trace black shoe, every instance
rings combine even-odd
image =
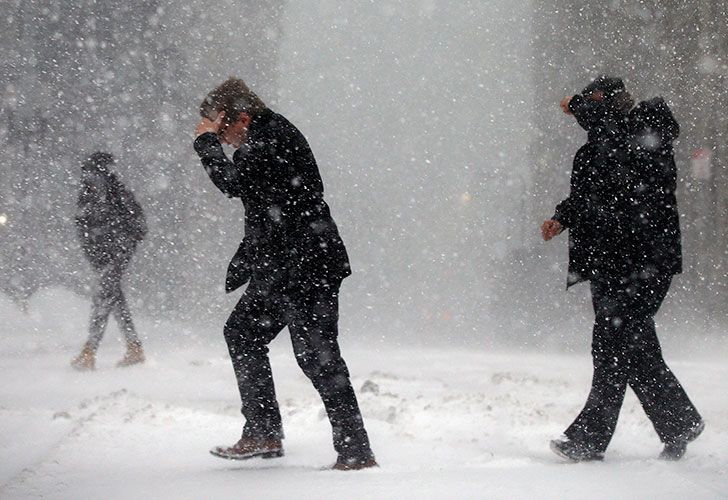
[[[332,469],[337,470],[344,471],[359,470],[367,468],[378,467],[378,465],[374,457],[370,456],[365,458],[347,458],[339,456],[336,463],[332,467]]]
[[[596,450],[593,446],[580,442],[571,440],[566,437],[550,441],[550,447],[553,452],[559,456],[572,462],[599,461],[603,460],[603,453]]]
[[[705,422],[701,420],[700,422],[685,432],[674,439],[665,443],[664,448],[659,457],[660,459],[672,461],[680,460],[684,456],[688,444],[696,439],[703,431],[705,427]]]

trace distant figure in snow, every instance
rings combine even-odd
[[[121,287],[123,274],[137,246],[143,239],[147,230],[144,213],[132,194],[109,169],[114,162],[113,155],[103,152],[96,152],[83,162],[81,188],[77,204],[76,227],[83,250],[97,276],[93,298],[89,337],[80,354],[71,363],[76,370],[94,370],[96,353],[108,321],[109,316],[112,312],[126,338],[126,354],[117,366],[128,366],[145,362],[145,358],[141,343],[136,333],[129,309]]]
[[[590,281],[595,318],[592,349],[594,371],[591,391],[584,408],[565,433],[565,437],[551,442],[552,451],[572,461],[601,460],[614,432],[627,385],[633,389],[664,445],[661,458],[674,461],[682,457],[688,444],[704,430],[704,421],[663,359],[653,319],[667,293],[673,276],[682,270],[680,232],[676,196],[676,172],[672,142],[679,134],[679,126],[662,97],[645,101],[632,108],[634,102],[620,79],[601,76],[579,94],[561,100],[562,111],[575,118],[588,134],[587,142],[577,152],[574,160],[569,196],[557,206],[553,217],[543,223],[541,229],[544,240],[548,241],[565,229],[569,229],[569,266],[567,287],[583,281]]]
[[[332,427],[334,447],[338,454],[335,470],[350,470],[377,466],[347,369],[338,346],[338,304],[340,283],[351,273],[346,249],[323,196],[324,187],[312,152],[302,133],[284,117],[271,110],[240,79],[230,78],[210,93],[199,108],[202,118],[197,127],[194,146],[210,179],[228,197],[241,199],[245,210],[245,236],[228,268],[226,290],[230,292],[250,282],[225,325],[224,332],[242,400],[242,412],[246,420],[240,440],[232,446],[213,448],[211,454],[228,459],[270,458],[283,456],[283,429],[268,356],[268,345],[285,326],[289,329],[297,362],[321,396]],[[224,154],[223,142],[236,148],[231,160]]]

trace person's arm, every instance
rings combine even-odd
[[[226,155],[220,142],[215,134],[211,132],[205,132],[197,137],[194,143],[194,147],[208,175],[217,188],[229,197],[240,197],[242,194],[241,186],[243,181],[241,172],[236,167],[232,161]]]
[[[74,219],[77,236],[81,247],[87,255],[91,255],[93,253],[96,242],[94,237],[96,226],[95,226],[86,204],[87,202],[83,190],[79,197],[77,213]]]
[[[120,184],[120,200],[125,219],[127,223],[130,232],[135,240],[140,241],[146,236],[147,228],[144,212],[131,191]]]
[[[559,232],[566,228],[572,227],[577,224],[586,209],[585,184],[585,180],[582,171],[584,166],[588,159],[584,157],[585,153],[585,149],[580,149],[575,156],[572,169],[572,174],[570,180],[570,195],[556,206],[555,212],[551,219],[559,224]],[[577,94],[573,96],[567,96],[561,100],[560,105],[563,112],[567,115],[581,114],[582,108],[585,102],[582,96]]]
[[[81,214],[77,214],[74,219],[75,226],[78,238],[83,244],[88,240],[88,222],[86,218]]]
[[[571,183],[571,195],[557,205],[554,215],[549,219],[543,222],[541,228],[542,237],[547,242],[559,234],[565,229],[570,226],[573,217],[571,216],[574,212],[572,198],[576,178],[578,174],[576,160],[579,154],[578,152],[572,172],[570,183]],[[573,114],[570,107],[573,100],[573,96],[567,96],[560,101],[559,106],[564,114],[569,115]]]
[[[604,216],[604,207],[595,206],[588,186],[589,179],[584,171],[588,164],[588,150],[580,149],[575,156],[570,183],[570,195],[556,206],[554,214],[551,219],[544,222],[541,229],[544,240],[548,241],[565,229],[574,227],[591,221],[595,221]]]
[[[575,218],[576,211],[574,207],[575,198],[570,195],[556,206],[555,212],[551,219],[544,221],[541,228],[543,239],[548,241],[562,232],[566,229],[575,225]]]
[[[558,221],[563,228],[569,228],[579,224],[584,218],[589,216],[590,209],[586,181],[583,170],[587,160],[585,150],[581,149],[577,153],[574,160],[570,184],[570,191],[569,196],[557,205],[552,220]]]

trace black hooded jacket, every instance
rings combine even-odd
[[[678,136],[679,128],[664,100],[657,98],[641,103],[627,114],[613,108],[609,100],[599,103],[576,94],[568,105],[580,125],[588,131],[588,139],[575,156],[572,173],[570,196],[558,205],[553,218],[569,229],[569,270],[567,286],[586,280],[597,279],[624,278],[655,273],[672,275],[681,272],[681,252],[679,223],[675,196],[676,172],[671,142]]]
[[[124,265],[129,261],[138,244],[145,237],[147,229],[144,213],[131,192],[122,184],[114,174],[104,169],[93,168],[84,170],[81,189],[77,203],[76,227],[82,247],[87,258],[94,268],[99,269],[111,264]]]
[[[201,134],[196,140],[194,146],[211,180],[227,196],[241,198],[245,209],[245,235],[228,268],[225,290],[232,291],[243,285],[254,275],[264,279],[282,270],[290,280],[299,284],[312,280],[340,280],[351,274],[347,252],[323,196],[324,188],[313,154],[305,138],[298,129],[282,116],[270,110],[265,110],[255,116],[249,128],[246,143],[234,152],[232,162],[227,158],[216,135],[212,133]]]
[[[668,106],[662,98],[658,97],[640,103],[630,112],[628,122],[629,149],[633,172],[632,212],[634,231],[641,249],[641,264],[645,271],[671,275],[682,273],[682,260],[681,235],[676,195],[677,181],[677,173],[673,149],[673,141],[679,136],[679,126]]]

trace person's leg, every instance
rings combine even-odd
[[[97,271],[96,282],[94,285],[94,293],[92,299],[92,304],[89,328],[89,335],[80,354],[71,362],[72,367],[78,370],[93,370],[95,367],[95,358],[97,350],[103,337],[104,333],[113,304],[113,273],[109,265]]]
[[[115,274],[113,266],[109,265],[104,267],[99,271],[98,278],[92,302],[92,310],[89,330],[90,334],[86,345],[90,347],[95,353],[104,334],[110,314],[114,306],[115,298],[114,281],[115,283]]]
[[[338,343],[338,301],[340,282],[314,284],[295,291],[291,297],[293,312],[289,325],[294,352],[299,365],[321,396],[332,427],[334,447],[339,456],[337,463],[337,468],[357,468],[376,465],[346,364],[341,355]]]
[[[600,454],[605,451],[613,435],[625,393],[628,377],[626,366],[625,340],[623,326],[624,319],[622,289],[617,283],[593,281],[591,287],[595,318],[592,347],[592,354],[594,370],[591,389],[584,408],[565,432],[569,440],[586,445],[586,449]]]
[[[121,287],[121,276],[119,276],[119,280],[115,285],[115,296],[113,312],[121,330],[124,334],[127,346],[132,346],[132,345],[141,347],[141,342],[137,334],[132,318],[130,310],[123,291]]]
[[[137,335],[124,294],[119,285],[117,298],[115,302],[114,315],[125,337],[126,347],[126,351],[124,356],[116,366],[125,367],[145,362],[145,356],[141,341]]]
[[[268,354],[268,345],[285,325],[281,318],[280,306],[283,302],[281,296],[265,283],[252,282],[231,314],[224,328],[224,333],[237,381],[242,403],[242,412],[246,420],[242,437],[253,438],[283,438],[282,422],[276,395]]]
[[[141,347],[141,342],[137,334],[125,296],[119,283],[117,288],[116,297],[113,310],[114,315],[125,337],[125,338],[128,347],[133,345]]]
[[[145,359],[141,342],[137,334],[125,296],[123,292],[121,284],[123,277],[123,273],[126,266],[126,261],[114,265],[111,288],[112,302],[112,312],[125,338],[126,346],[126,352],[124,358],[116,365],[123,367],[130,366],[136,364],[143,363]]]
[[[635,392],[663,443],[671,443],[695,429],[702,423],[702,418],[677,379],[664,360],[655,328],[654,317],[663,302],[671,283],[671,277],[664,276],[636,282],[634,292],[634,322],[630,329],[630,375],[629,384]]]

